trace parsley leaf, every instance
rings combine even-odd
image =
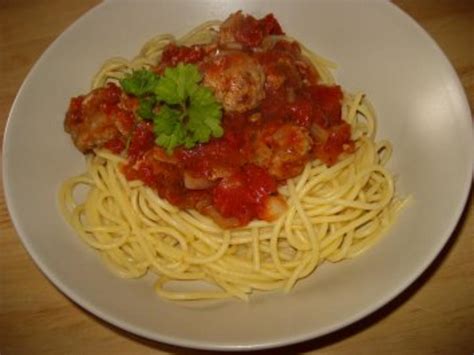
[[[153,96],[147,96],[145,97],[140,99],[139,102],[139,106],[136,112],[137,112],[140,117],[144,119],[153,119],[154,115],[153,111],[155,106],[157,102],[156,98]]]
[[[156,140],[157,144],[165,148],[167,153],[171,154],[174,148],[182,144],[183,140],[185,140],[185,130],[183,126],[178,124],[174,126],[173,131],[169,134],[160,134]]]
[[[152,72],[144,69],[134,71],[130,74],[129,74],[124,78],[119,81],[123,89],[127,94],[131,94],[138,97],[142,96],[146,94],[151,94],[159,81],[159,77]]]
[[[158,114],[154,118],[154,131],[157,136],[161,134],[171,134],[174,129],[175,125],[181,124],[181,119],[180,121],[181,113],[177,110],[173,109],[165,105],[160,109]]]
[[[220,106],[215,99],[211,90],[205,87],[198,87],[190,98],[190,106],[188,110],[189,119],[187,127],[192,134],[193,138],[198,142],[208,142],[211,135],[214,137],[221,137],[223,134],[223,130],[220,124],[221,114]]]
[[[164,75],[160,79],[154,90],[155,93],[158,99],[165,102],[170,105],[184,103],[197,87],[202,78],[197,67],[191,64],[185,64],[181,63],[173,68],[168,68],[164,71]]]
[[[163,105],[160,109],[159,113],[154,117],[154,125],[153,129],[156,136],[157,136],[156,143],[166,149],[169,154],[176,146],[181,144],[185,137],[185,130],[181,119],[182,115],[180,111],[173,109],[166,105]]]
[[[174,148],[181,145],[189,149],[200,143],[207,143],[212,136],[217,138],[223,136],[223,129],[221,125],[222,110],[221,105],[217,102],[213,93],[209,88],[200,85],[202,77],[196,65],[179,63],[175,68],[167,68],[161,77],[149,71],[145,70],[136,71],[119,82],[126,93],[139,97],[139,106],[136,114],[145,119],[153,120],[153,128],[156,138],[155,143],[166,149],[167,153],[171,154]]]

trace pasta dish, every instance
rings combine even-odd
[[[85,242],[100,253],[106,264],[122,278],[140,278],[151,272],[157,275],[156,292],[166,299],[189,300],[235,297],[246,300],[253,291],[291,290],[297,281],[306,277],[325,261],[336,262],[357,256],[375,243],[393,223],[403,202],[395,197],[393,176],[385,167],[393,151],[388,141],[375,142],[376,124],[374,110],[363,93],[350,94],[336,84],[331,72],[336,66],[285,34],[272,13],[258,20],[239,11],[220,21],[205,22],[180,39],[166,33],[148,40],[135,59],[110,58],[93,78],[91,92],[71,98],[63,126],[78,150],[86,156],[86,172],[65,181],[60,190],[59,201],[65,219]],[[202,288],[188,287],[189,281],[204,281]]]

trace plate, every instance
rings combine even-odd
[[[161,1],[107,1],[90,11],[60,36],[40,58],[21,87],[10,114],[4,141],[4,188],[11,217],[24,245],[40,268],[53,283],[70,298],[99,317],[125,330],[157,341],[203,349],[261,349],[299,342],[329,333],[358,320],[390,301],[418,277],[438,254],[450,236],[463,210],[471,180],[472,152],[471,116],[461,85],[450,64],[439,48],[417,24],[389,2],[270,1],[240,0]],[[258,16],[273,12],[287,32],[314,50],[338,63],[337,80],[349,91],[364,90],[375,106],[379,117],[378,138],[387,138],[393,143],[395,153],[389,167],[396,174],[399,194],[413,196],[412,203],[403,212],[395,226],[377,245],[358,258],[338,264],[324,265],[287,295],[278,293],[256,295],[247,303],[237,301],[179,304],[160,299],[151,289],[152,280],[121,280],[107,270],[95,252],[86,247],[61,218],[56,201],[58,188],[63,180],[84,170],[84,161],[63,131],[63,119],[70,97],[87,91],[92,77],[104,60],[113,56],[134,57],[144,42],[156,34],[168,32],[180,35],[207,19],[223,19],[238,8]]]

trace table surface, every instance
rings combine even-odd
[[[474,201],[471,193],[465,211],[451,239],[436,260],[420,278],[396,299],[375,313],[352,325],[329,335],[303,343],[279,349],[278,353],[298,352],[336,354],[363,353],[472,354],[474,350]],[[11,222],[1,188],[0,193],[0,353],[5,354],[93,354],[205,353],[154,342],[132,335],[104,322],[76,305],[51,284],[35,265],[23,247]],[[9,111],[19,87],[32,66],[42,53],[71,23],[96,4],[98,0],[53,1],[0,0],[0,71],[1,75],[0,96],[0,120],[1,142]],[[395,0],[396,4],[408,13],[431,35],[447,55],[459,75],[467,95],[471,109],[474,110],[474,1],[422,0],[415,1]]]

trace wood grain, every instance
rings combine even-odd
[[[392,302],[368,317],[344,329],[324,337],[296,345],[262,353],[277,353],[372,354],[472,354],[474,350],[474,207],[472,192],[465,212],[448,244],[430,268],[411,286]],[[52,285],[36,267],[21,244],[8,215],[2,189],[0,192],[0,351],[2,355],[17,354],[114,354],[205,353],[158,343],[137,337],[105,323],[73,303]],[[95,0],[54,1],[0,0],[0,129],[3,134],[9,110],[19,87],[32,66],[49,44],[77,18],[99,2]],[[444,51],[455,68],[465,89],[472,110],[474,106],[474,1],[396,0],[396,4],[408,13],[431,35]]]

